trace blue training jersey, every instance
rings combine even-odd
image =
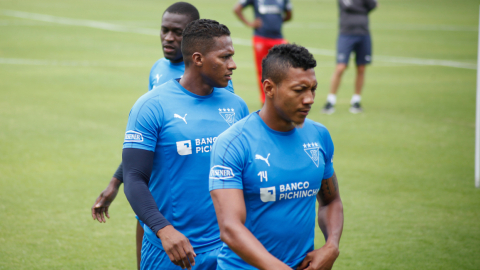
[[[242,189],[244,195],[246,211],[245,225],[271,254],[294,269],[299,265],[309,251],[314,249],[314,232],[316,220],[316,195],[320,188],[322,179],[329,179],[334,174],[333,163],[334,146],[328,131],[323,125],[306,119],[303,128],[296,128],[287,132],[274,131],[265,124],[256,111],[234,125],[218,137],[211,156],[209,183],[209,189]],[[218,269],[257,269],[249,265],[224,244],[218,258]]]
[[[216,140],[218,135],[227,129],[232,124],[249,114],[246,103],[238,96],[223,89],[215,89],[209,96],[198,96],[188,91],[175,79],[167,82],[142,96],[134,105],[129,116],[123,147],[142,149],[154,152],[153,170],[148,185],[149,189],[155,200],[159,210],[172,225],[189,239],[196,253],[201,253],[216,248],[221,245],[215,211],[208,191],[208,177],[211,147]],[[158,247],[163,249],[160,241],[148,226],[144,226],[146,239]]]
[[[174,78],[179,78],[183,76],[185,69],[185,65],[183,61],[179,63],[173,63],[166,58],[162,58],[155,62],[151,69],[149,77],[149,81],[148,90],[150,91],[155,88]],[[232,81],[229,81],[228,86],[224,88],[234,94],[234,91]]]
[[[283,22],[283,17],[284,12],[292,10],[292,5],[290,0],[240,0],[239,2],[244,8],[250,5],[253,6],[255,18],[260,18],[262,21],[262,26],[259,28],[254,30],[254,34],[260,36],[268,38],[272,38],[276,39],[283,38],[281,30]]]

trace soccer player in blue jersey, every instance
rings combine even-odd
[[[199,19],[200,15],[195,6],[185,2],[176,2],[168,7],[163,13],[160,34],[160,38],[164,57],[157,61],[153,66],[150,72],[148,91],[152,90],[154,87],[162,84],[172,79],[181,77],[184,73],[185,67],[181,50],[182,33],[187,24],[195,20]],[[108,209],[115,198],[118,192],[120,186],[123,182],[123,167],[121,162],[109,183],[109,184],[96,200],[91,210],[93,219],[97,219],[100,222],[106,222],[105,216],[109,218]],[[144,230],[139,220],[136,227],[137,266],[140,270],[140,255]]]
[[[220,87],[226,87],[236,66],[232,58],[234,51],[228,28],[212,20],[201,19],[192,22],[183,30],[182,51],[185,67],[185,72],[183,77],[168,81],[142,96],[135,104],[130,113],[125,136],[123,155],[125,194],[135,212],[144,223],[145,234],[142,249],[141,269],[178,269],[178,267],[192,269],[216,269],[216,259],[221,243],[214,209],[208,190],[208,178],[211,147],[219,135],[231,125],[248,114],[248,109],[242,98]]]
[[[164,58],[159,59],[153,66],[150,72],[148,89],[149,91],[162,84],[172,79],[181,77],[184,73],[185,67],[181,50],[182,33],[187,24],[194,20],[199,19],[199,11],[192,5],[185,2],[176,2],[167,8],[163,13],[160,33],[160,37]],[[91,210],[93,219],[102,222],[106,221],[105,216],[109,217],[108,209],[115,198],[118,192],[120,186],[123,182],[123,166],[120,164],[107,187],[96,200]],[[137,262],[138,270],[140,267],[140,255],[144,230],[140,220],[137,224],[136,233],[137,255]],[[229,85],[225,88],[233,93],[233,87],[230,80]]]
[[[218,269],[330,269],[339,254],[339,242],[343,227],[343,208],[339,193],[337,180],[333,167],[334,146],[328,130],[322,125],[306,118],[313,103],[317,84],[314,69],[317,63],[305,47],[289,44],[274,46],[263,61],[263,84],[266,96],[266,103],[260,111],[255,112],[238,122],[218,137],[211,156],[211,167],[209,185],[221,233],[221,238],[224,243],[218,257]],[[314,250],[315,213],[315,197],[319,202],[318,223],[326,239],[326,244],[318,249]]]

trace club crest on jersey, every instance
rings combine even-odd
[[[235,121],[235,113],[233,108],[219,108],[219,113],[222,117],[229,125],[230,127]]]
[[[141,133],[131,130],[127,131],[126,130],[124,142],[143,142],[143,135]]]
[[[319,166],[319,160],[320,156],[319,151],[320,146],[319,144],[315,142],[316,143],[311,143],[303,144],[304,150],[307,154],[312,160],[317,167]]]

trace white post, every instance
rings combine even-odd
[[[475,138],[475,187],[478,188],[480,187],[480,110],[479,105],[480,107],[480,5],[479,8],[479,30],[478,35],[479,35],[478,39],[477,66],[477,85],[476,108],[476,126],[475,133],[476,131]]]

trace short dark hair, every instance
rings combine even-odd
[[[213,47],[214,43],[214,38],[225,36],[230,36],[230,32],[228,27],[214,20],[206,19],[200,19],[191,22],[186,26],[184,30],[182,35],[182,39],[181,50],[184,57],[185,64],[188,65],[190,57],[194,52],[198,52],[205,53],[209,49]]]
[[[199,13],[196,7],[189,3],[185,2],[176,2],[168,7],[164,12],[164,15],[167,11],[168,13],[177,14],[181,14],[190,17],[191,21],[198,20],[200,17]]]
[[[270,79],[276,84],[280,83],[285,76],[286,72],[290,67],[297,68],[302,68],[306,70],[316,67],[316,61],[311,53],[304,47],[299,45],[293,44],[281,44],[277,45],[270,49],[267,55],[262,61],[262,82],[266,79]]]

